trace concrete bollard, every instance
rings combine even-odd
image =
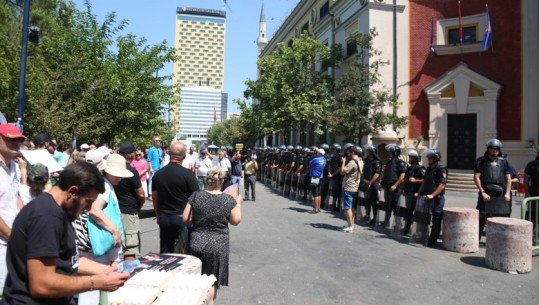
[[[489,268],[510,273],[527,273],[532,271],[532,237],[533,225],[531,222],[519,219],[500,217],[492,217],[487,220],[485,261]]]
[[[479,211],[471,208],[455,207],[451,207],[449,208],[444,208],[443,231],[443,245],[447,250],[460,253],[471,253],[478,252],[479,248],[479,225],[478,221],[479,217]]]

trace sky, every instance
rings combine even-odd
[[[256,79],[257,41],[258,36],[259,22],[262,0],[226,0],[230,9],[226,7],[223,0],[180,0],[176,1],[168,0],[91,0],[92,10],[101,23],[108,12],[116,12],[118,21],[126,18],[129,23],[124,32],[119,34],[132,33],[139,37],[144,37],[148,40],[148,44],[156,44],[165,40],[170,47],[174,47],[174,34],[177,7],[191,7],[211,9],[226,10],[225,74],[225,86],[224,91],[228,93],[228,113],[238,113],[239,109],[233,100],[237,98],[243,98],[244,82],[247,78]],[[265,0],[267,28],[267,33],[269,40],[300,0]],[[159,75],[173,75],[173,63],[168,63],[163,71],[159,71]],[[85,9],[84,0],[72,0],[79,9]]]

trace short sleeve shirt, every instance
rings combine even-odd
[[[357,192],[359,187],[360,177],[359,161],[357,160],[352,160],[348,161],[345,167],[345,173],[343,181],[343,189],[349,192]]]
[[[4,289],[4,299],[10,304],[71,304],[71,297],[43,299],[34,299],[30,296],[27,260],[35,258],[48,257],[57,257],[56,273],[67,275],[77,275],[79,258],[76,247],[74,230],[67,216],[61,207],[56,203],[51,195],[45,192],[39,195],[31,202],[23,208],[15,220],[11,237],[8,242],[7,261],[8,275]]]

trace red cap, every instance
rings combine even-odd
[[[4,125],[0,125],[0,134],[5,137],[12,139],[26,139],[26,138],[19,130],[15,125],[5,124]]]

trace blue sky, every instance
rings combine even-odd
[[[256,75],[257,46],[255,42],[258,36],[259,20],[262,0],[226,0],[232,11],[225,7],[223,0],[181,0],[177,1],[167,0],[91,0],[93,12],[101,22],[107,13],[114,11],[117,15],[117,20],[126,19],[130,22],[124,33],[132,33],[139,37],[145,37],[150,45],[166,40],[170,46],[174,48],[175,11],[180,6],[227,10],[227,24],[225,58],[225,91],[229,95],[228,112],[239,112],[236,104],[231,101],[236,98],[243,98],[243,92],[245,88],[244,81],[248,78],[254,79]],[[271,38],[280,25],[300,0],[265,0],[268,39]],[[173,67],[172,63],[168,63],[161,75],[171,75]],[[84,0],[73,0],[79,9],[84,9]]]

